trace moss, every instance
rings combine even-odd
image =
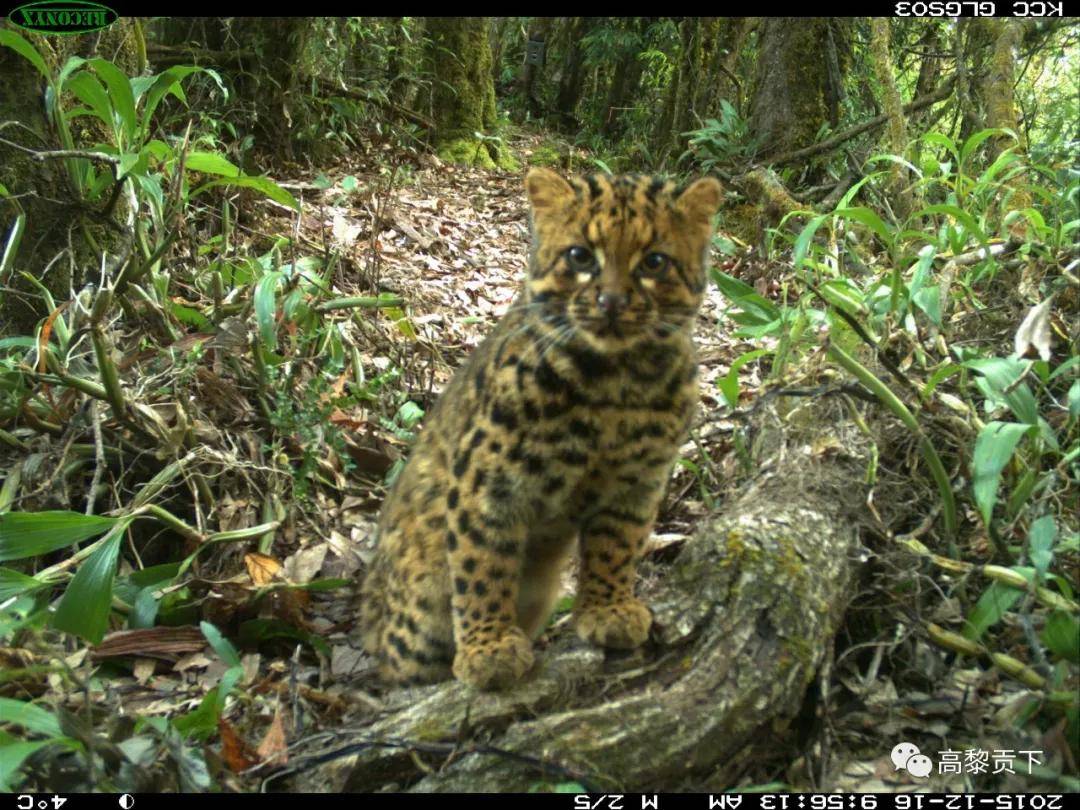
[[[554,145],[547,143],[543,143],[534,150],[529,156],[527,161],[529,165],[538,166],[560,166],[564,163],[564,158],[561,152]]]
[[[499,169],[509,172],[516,172],[520,170],[520,164],[511,151],[504,146],[498,147],[489,142],[484,142],[474,138],[458,138],[440,144],[435,152],[442,161],[458,164],[483,167],[489,169]]]

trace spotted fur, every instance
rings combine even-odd
[[[377,550],[362,590],[364,646],[380,659],[382,676],[395,682],[428,682],[454,676],[479,688],[498,688],[521,678],[533,665],[532,639],[544,628],[559,590],[560,571],[577,550],[580,572],[574,620],[579,636],[601,646],[632,649],[645,641],[652,620],[648,608],[634,596],[635,565],[653,524],[678,447],[684,439],[697,401],[697,366],[690,332],[706,283],[706,256],[721,189],[715,179],[702,178],[684,190],[667,181],[646,177],[596,175],[566,180],[550,170],[533,169],[525,180],[532,207],[533,240],[527,277],[517,301],[443,392],[381,512]]]

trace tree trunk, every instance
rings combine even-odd
[[[478,693],[457,682],[390,692],[374,721],[321,740],[321,748],[292,756],[300,790],[367,791],[393,784],[419,791],[526,791],[540,779],[578,782],[591,789],[645,790],[712,789],[728,786],[748,759],[768,751],[798,714],[806,690],[826,656],[851,594],[858,537],[856,527],[863,505],[861,450],[865,443],[844,417],[839,402],[819,400],[804,404],[783,421],[767,406],[758,437],[759,472],[721,516],[706,522],[659,577],[645,575],[642,581],[657,583],[644,595],[655,614],[652,644],[640,652],[608,656],[561,633],[541,655],[537,674],[506,693]],[[845,447],[844,453],[822,452],[820,447]]]
[[[0,277],[0,335],[32,333],[35,322],[48,313],[38,291],[21,276],[24,271],[43,282],[58,302],[67,300],[73,286],[76,291],[88,280],[98,281],[102,256],[87,244],[82,235],[84,227],[107,252],[119,239],[115,230],[104,227],[99,218],[80,213],[78,191],[70,184],[64,160],[36,160],[29,154],[0,142],[0,182],[7,190],[11,199],[0,199],[0,238],[6,241],[20,212],[25,216],[22,238],[7,277]],[[45,109],[45,80],[29,61],[12,49],[0,45],[0,122],[19,122],[23,127],[6,127],[2,137],[32,150],[62,149]],[[145,44],[139,19],[127,16],[99,33],[75,36],[43,36],[19,30],[3,21],[0,28],[16,33],[37,49],[54,76],[71,56],[107,58],[128,76],[139,75],[145,67]],[[87,134],[73,146],[87,148],[101,135],[94,130],[95,124],[73,126],[75,139]]]
[[[751,132],[762,144],[762,153],[766,156],[809,146],[828,117],[826,90],[828,79],[828,60],[822,57],[821,44],[827,40],[829,22],[828,18],[766,18],[761,25],[759,51],[750,119]]]
[[[621,133],[623,126],[622,118],[626,108],[636,95],[640,82],[643,66],[638,56],[639,51],[636,44],[624,52],[618,62],[609,89],[601,131],[603,135],[609,138],[615,138]]]
[[[560,127],[564,129],[576,128],[577,123],[575,112],[582,94],[585,76],[585,54],[581,42],[594,24],[594,18],[588,17],[573,18],[569,33],[569,39],[559,84],[555,107],[559,115]]]
[[[680,51],[679,72],[676,93],[674,101],[669,148],[677,155],[682,153],[685,143],[684,132],[690,127],[693,115],[693,107],[702,70],[702,24],[700,18],[686,17],[680,25]]]
[[[890,153],[905,158],[907,137],[901,97],[896,85],[890,57],[890,21],[886,18],[871,18],[871,38],[870,49],[877,81],[881,91],[883,111],[888,118],[885,131],[885,144]],[[888,189],[893,199],[894,211],[902,221],[913,211],[911,195],[908,189],[909,178],[907,168],[895,162],[891,165]]]
[[[529,62],[527,51],[520,81],[520,90],[530,115],[534,119],[540,118],[544,112],[540,102],[535,96],[535,85],[538,78],[542,73],[544,65],[535,65]],[[542,42],[546,49],[554,18],[550,17],[535,17],[528,27],[527,40]]]
[[[489,18],[484,17],[428,17],[427,24],[426,62],[435,80],[432,84],[430,96],[431,116],[436,125],[435,146],[440,157],[449,161],[494,167],[500,155],[494,144],[477,139],[476,134],[488,132],[494,124],[496,116],[491,48],[488,33]]]

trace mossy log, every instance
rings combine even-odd
[[[577,781],[590,789],[653,790],[726,788],[740,765],[778,740],[798,713],[808,687],[828,653],[851,594],[859,546],[857,524],[863,505],[863,470],[835,402],[806,404],[758,436],[772,448],[758,464],[758,472],[721,514],[705,522],[670,565],[652,564],[644,593],[654,612],[654,633],[646,648],[623,658],[586,646],[566,630],[546,649],[538,651],[538,669],[531,678],[505,693],[482,694],[455,682],[389,693],[386,709],[368,726],[321,736],[320,751],[296,752],[290,763],[300,790],[366,791],[390,788],[424,791],[524,791],[543,783]]]

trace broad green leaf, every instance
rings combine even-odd
[[[1029,549],[1029,556],[1040,578],[1045,577],[1053,558],[1054,542],[1056,535],[1056,524],[1052,515],[1043,515],[1032,523],[1028,533]]]
[[[867,313],[867,309],[863,301],[863,293],[859,288],[846,279],[833,279],[822,284],[819,288],[821,295],[830,305],[842,309],[846,312],[854,315]]]
[[[52,623],[56,628],[76,635],[94,644],[100,643],[107,629],[120,544],[129,519],[125,520],[111,531],[96,550],[82,564],[69,584],[53,616]]]
[[[149,125],[156,108],[166,93],[172,91],[179,86],[180,81],[193,73],[200,71],[200,68],[192,66],[174,66],[157,75],[146,91],[146,101],[142,119],[142,136],[150,135]]]
[[[72,92],[91,109],[93,114],[108,126],[111,133],[115,126],[112,104],[104,87],[94,74],[84,71],[70,78],[66,84],[66,88]]]
[[[222,155],[214,152],[192,151],[187,156],[185,160],[185,166],[188,170],[229,177],[238,177],[243,174],[239,167],[232,163]]]
[[[1048,649],[1057,655],[1075,664],[1080,664],[1080,623],[1077,618],[1064,611],[1057,610],[1051,613],[1048,617],[1041,635],[1041,639]]]
[[[877,214],[867,207],[854,207],[835,210],[834,215],[859,222],[870,229],[881,238],[883,245],[891,248],[894,240],[893,234]]]
[[[192,326],[201,331],[208,332],[213,331],[213,326],[210,320],[197,309],[174,302],[169,303],[169,309],[172,315],[179,321],[187,325]]]
[[[114,109],[119,116],[122,126],[126,146],[134,135],[138,124],[135,109],[135,101],[130,82],[127,76],[109,61],[101,58],[94,58],[89,62],[105,83]]]
[[[47,584],[33,577],[8,568],[0,567],[0,605],[8,600],[24,593],[29,593],[48,586]]]
[[[977,437],[972,460],[973,476],[972,485],[975,499],[986,525],[990,525],[993,509],[996,502],[1001,472],[1012,456],[1018,442],[1031,428],[1027,425],[994,421],[984,426]]]
[[[748,363],[764,355],[769,354],[772,350],[764,349],[757,349],[742,354],[734,361],[725,376],[716,381],[729,406],[733,407],[737,406],[740,387],[738,376],[739,370]]]
[[[888,173],[881,171],[868,174],[854,184],[845,193],[834,210],[847,208],[852,200],[864,184],[876,178],[883,176]]]
[[[206,621],[201,621],[199,627],[210,645],[221,659],[231,667],[240,666],[241,662],[239,654],[235,648],[221,633],[214,625]]]
[[[49,745],[51,741],[45,740],[41,741],[17,741],[0,745],[0,792],[13,792],[21,785],[21,781],[16,781],[16,775],[23,762],[32,754],[44,746]],[[0,35],[8,32],[0,30]]]
[[[1001,619],[1023,594],[1023,590],[1011,587],[995,580],[987,588],[980,597],[965,622],[962,635],[970,640],[977,641],[987,630]],[[1031,569],[1015,567],[1012,569],[1028,577],[1032,573]]]
[[[949,137],[937,132],[931,132],[922,136],[922,140],[929,143],[942,146],[948,150],[959,163],[960,156],[955,144]]]
[[[51,82],[51,73],[37,49],[29,42],[19,34],[9,29],[0,29],[0,45],[6,46],[14,50],[30,62],[45,78]]]
[[[51,737],[61,737],[62,733],[58,720],[52,712],[36,704],[4,697],[0,697],[0,716],[4,722],[20,726],[28,732]]]
[[[0,561],[22,559],[48,553],[98,535],[114,526],[118,518],[82,514],[70,511],[8,512],[0,514]]]
[[[981,375],[976,384],[984,395],[996,405],[1006,405],[1018,420],[1030,425],[1035,425],[1038,421],[1038,409],[1034,396],[1026,383],[1017,384],[1026,371],[1027,363],[1016,358],[991,357],[965,361],[962,365],[977,371]]]
[[[975,236],[983,247],[987,247],[988,241],[985,235],[972,216],[967,212],[955,205],[945,204],[937,204],[927,206],[920,210],[916,216],[922,216],[929,213],[945,214],[952,217],[962,224],[967,232]]]
[[[261,338],[265,347],[272,351],[276,343],[276,290],[283,277],[282,272],[270,272],[263,275],[256,285],[254,296],[254,307]]]
[[[1067,396],[1069,412],[1072,419],[1080,418],[1080,380],[1076,380],[1070,387]]]
[[[200,186],[191,193],[193,197],[211,188],[218,186],[234,186],[251,188],[261,193],[268,198],[294,210],[299,210],[299,203],[291,194],[267,177],[242,175],[225,179],[212,181]]]
[[[710,276],[727,299],[741,308],[748,317],[743,319],[733,318],[739,324],[755,324],[768,323],[780,318],[780,309],[770,301],[757,293],[754,289],[740,280],[720,271],[711,269]]]
[[[959,159],[961,164],[964,164],[978,146],[989,138],[1004,135],[1012,137],[1015,141],[1016,137],[1010,130],[999,128],[991,128],[982,130],[971,135],[964,143],[960,151]]]
[[[792,260],[795,271],[799,270],[805,258],[814,235],[818,229],[828,216],[826,215],[819,215],[812,218],[802,230],[796,240],[793,250],[793,258]]]
[[[941,289],[939,285],[924,287],[912,296],[912,302],[929,317],[934,324],[940,327],[942,318],[941,305],[940,299]]]

